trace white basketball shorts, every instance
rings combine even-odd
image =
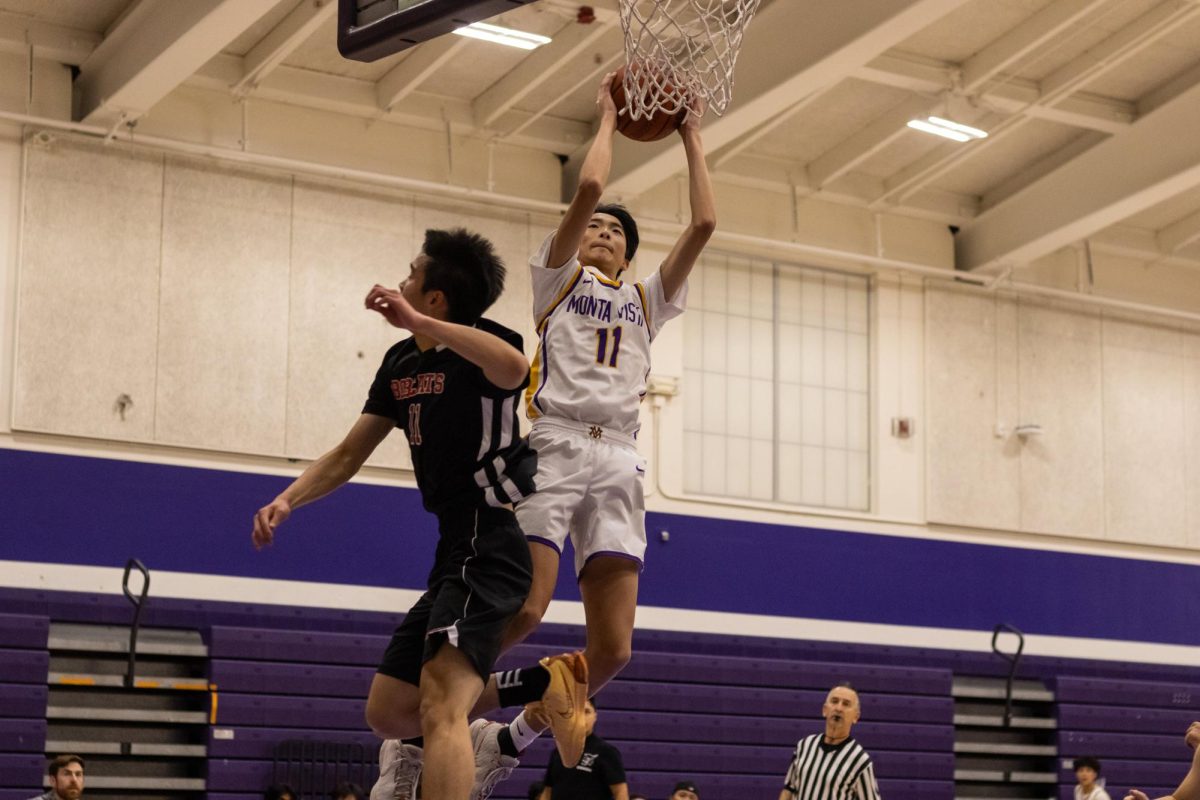
[[[527,539],[552,547],[561,554],[569,533],[575,553],[575,568],[578,576],[590,559],[604,556],[630,559],[642,565],[646,547],[644,496],[645,463],[631,437],[589,424],[543,417],[534,422],[529,438],[530,445],[538,454],[536,491],[517,505],[516,515]]]

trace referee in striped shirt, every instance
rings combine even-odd
[[[779,800],[881,800],[871,758],[859,743],[850,737],[851,728],[860,717],[860,701],[857,693],[849,683],[842,683],[830,690],[822,709],[826,732],[809,736],[798,742]]]

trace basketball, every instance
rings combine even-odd
[[[627,99],[624,86],[626,67],[622,66],[616,73],[611,86],[611,94],[618,111],[617,130],[626,137],[637,141],[648,142],[660,140],[678,129],[684,121],[688,111],[681,110],[673,114],[657,110],[650,118],[633,119],[627,109]],[[650,88],[646,87],[644,91],[649,92]],[[668,85],[667,92],[672,89]]]

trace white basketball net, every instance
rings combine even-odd
[[[627,64],[624,81],[628,112],[634,120],[648,118],[658,111],[675,114],[689,107],[689,97],[703,97],[709,109],[719,115],[724,112],[732,96],[734,69],[744,31],[762,0],[620,0],[620,19],[624,33]]]

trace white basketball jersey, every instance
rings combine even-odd
[[[581,266],[575,253],[565,265],[550,269],[546,264],[554,237],[551,233],[531,260],[534,314],[539,342],[526,395],[528,418],[552,417],[605,427],[632,437],[639,430],[639,406],[650,370],[650,345],[664,323],[684,312],[687,284],[667,303],[658,271],[637,284],[611,280],[594,267]]]

